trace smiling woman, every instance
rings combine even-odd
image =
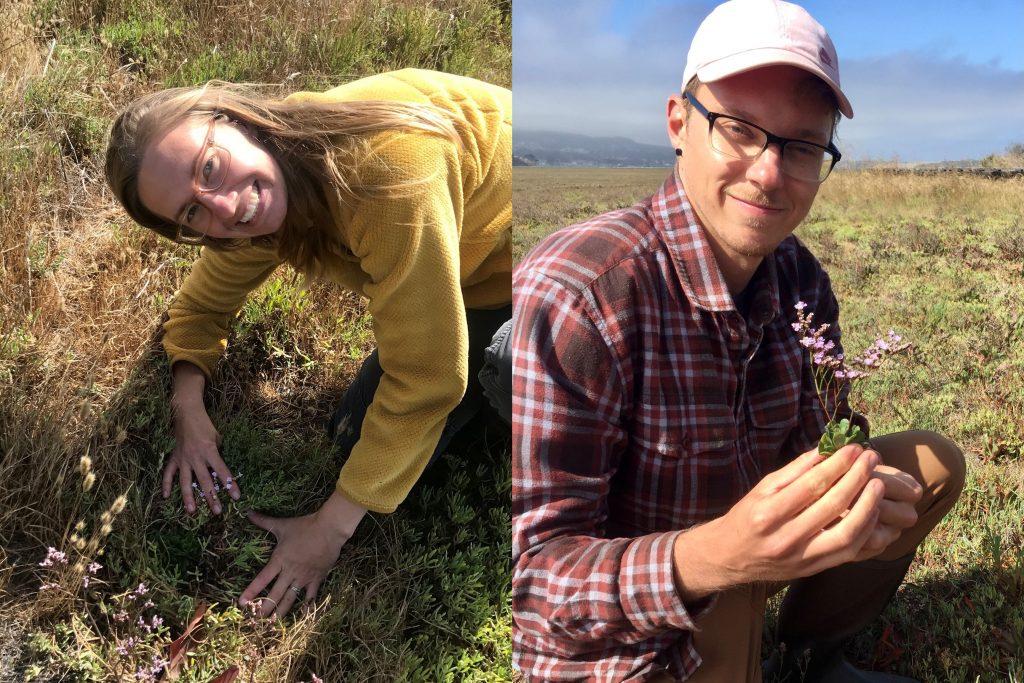
[[[311,600],[366,511],[392,512],[404,499],[425,468],[479,409],[511,400],[485,391],[478,378],[491,337],[511,316],[511,92],[476,80],[434,72],[409,69],[361,79],[323,93],[298,92],[282,100],[266,100],[229,83],[162,91],[135,101],[113,124],[106,162],[107,181],[134,220],[172,240],[205,245],[169,310],[163,343],[172,363],[176,445],[163,473],[163,495],[169,496],[177,477],[187,512],[196,511],[195,488],[218,515],[221,486],[236,500],[242,495],[232,471],[219,455],[219,436],[203,405],[203,390],[225,345],[229,320],[254,290],[284,261],[309,277],[326,279],[367,296],[377,345],[338,405],[331,432],[347,459],[332,497],[313,515],[279,520],[252,512],[250,520],[275,534],[278,544],[268,564],[240,595],[242,605],[264,593],[263,613],[285,614],[298,599]]]
[[[218,238],[255,237],[274,233],[283,225],[287,206],[287,192],[280,166],[264,148],[256,144],[222,114],[212,116],[208,125],[197,119],[186,119],[173,128],[146,152],[140,165],[138,189],[140,201],[166,220],[172,220],[178,224],[177,240],[188,243],[201,243],[205,237]],[[217,141],[214,136],[220,121],[228,122]],[[182,160],[196,158],[194,169],[184,165]]]

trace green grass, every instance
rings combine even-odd
[[[341,464],[323,432],[334,405],[375,342],[362,299],[322,283],[305,290],[286,268],[251,297],[232,326],[229,351],[206,395],[207,408],[224,438],[222,455],[241,476],[244,498],[219,517],[184,515],[178,491],[166,502],[159,493],[162,465],[173,444],[168,368],[157,338],[161,317],[196,255],[193,249],[171,245],[129,223],[104,186],[101,171],[106,131],[115,114],[134,97],[165,86],[202,83],[211,77],[278,85],[285,91],[327,87],[389,69],[412,66],[450,71],[508,86],[511,81],[511,3],[506,0],[380,0],[272,2],[265,0],[12,0],[0,15],[0,263],[5,286],[0,290],[0,681],[126,681],[155,656],[166,658],[200,603],[207,605],[179,681],[206,681],[237,664],[245,681],[309,681],[315,673],[326,681],[502,681],[510,679],[509,523],[510,475],[508,444],[495,429],[455,442],[394,515],[369,515],[343,550],[314,610],[272,624],[235,608],[236,597],[269,558],[274,539],[243,518],[248,508],[285,516],[312,511],[330,494]],[[40,567],[49,546],[66,552],[69,564]],[[87,571],[91,561],[104,565],[94,576]],[[110,509],[123,496],[123,510]]]
[[[967,486],[958,504],[921,547],[904,585],[879,622],[855,640],[848,653],[862,666],[888,669],[934,683],[1010,682],[1024,681],[1024,375],[1024,266],[1020,235],[1024,182],[986,180],[953,176],[932,178],[865,173],[836,173],[825,183],[808,219],[797,231],[830,273],[842,310],[841,322],[848,353],[868,346],[876,333],[895,328],[915,345],[910,359],[901,359],[859,387],[854,405],[870,416],[876,434],[918,427],[944,433],[963,447],[969,466]],[[602,211],[627,205],[657,190],[669,169],[628,170],[515,168],[514,199],[517,259],[550,231]]]

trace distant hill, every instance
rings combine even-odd
[[[531,166],[590,166],[613,167],[667,167],[672,165],[675,156],[667,144],[663,146],[643,144],[624,137],[594,137],[576,134],[546,131],[524,130],[515,129],[513,136],[513,164]]]

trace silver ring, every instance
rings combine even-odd
[[[302,588],[299,587],[295,585],[290,585],[289,588],[297,597],[301,597],[302,595]]]

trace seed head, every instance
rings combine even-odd
[[[120,514],[124,509],[126,505],[127,500],[125,495],[120,495],[114,502],[111,506],[110,512],[116,515]]]

